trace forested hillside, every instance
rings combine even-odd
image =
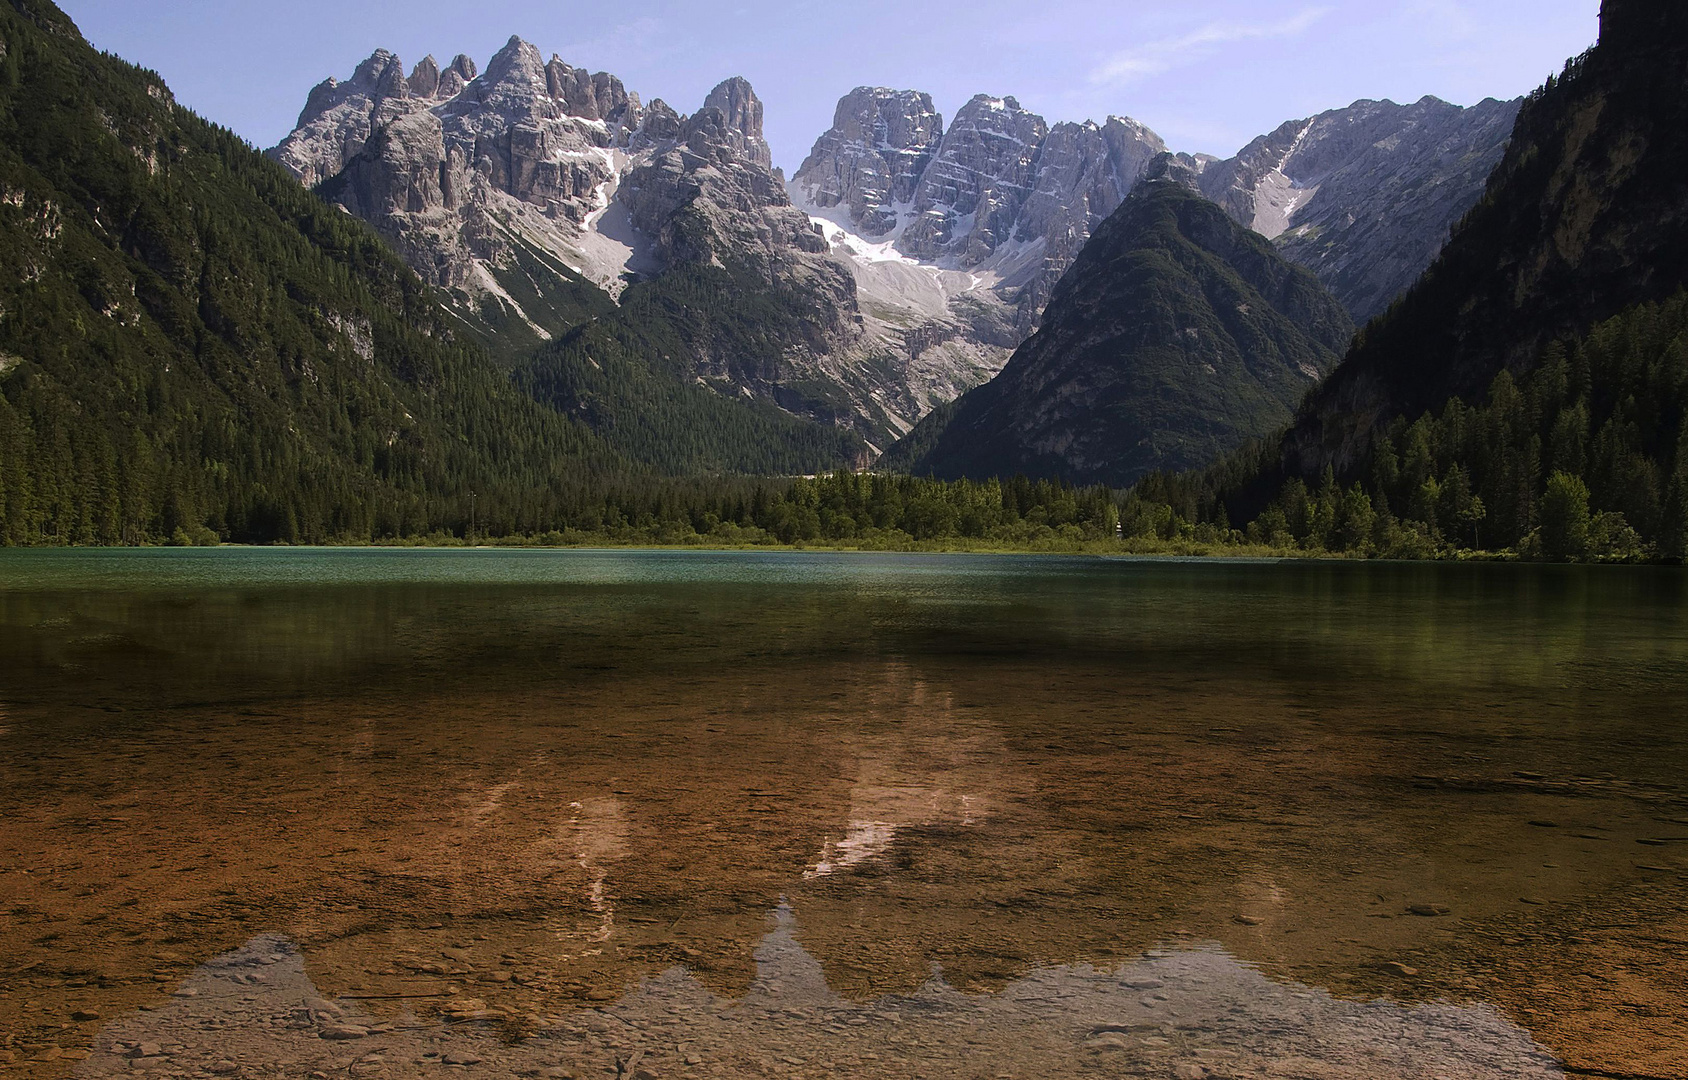
[[[1281,443],[1235,456],[1199,475],[1153,477],[1138,498],[1193,526],[1243,526],[1257,538],[1327,550],[1355,550],[1409,556],[1480,547],[1546,557],[1683,558],[1688,540],[1688,431],[1688,133],[1688,7],[1605,0],[1600,43],[1526,101],[1504,162],[1435,265],[1403,300],[1364,329],[1344,361],[1309,399]]]
[[[1688,281],[1688,5],[1650,0],[1605,0],[1600,44],[1525,100],[1504,159],[1491,178],[1484,198],[1461,223],[1436,262],[1401,301],[1365,328],[1356,345],[1304,408],[1284,445],[1284,470],[1311,479],[1330,463],[1341,475],[1358,476],[1373,432],[1399,416],[1411,420],[1454,396],[1475,401],[1503,368],[1518,377],[1539,361],[1548,342],[1581,336],[1638,303],[1665,301]]]
[[[1229,508],[1275,454],[1275,447],[1253,447],[1202,473],[1151,476],[1134,494],[1133,505],[1165,508],[1157,521],[1207,526],[1243,525],[1250,540],[1271,546],[1416,558],[1467,551],[1509,549],[1527,557],[1682,560],[1688,553],[1688,293],[1661,304],[1644,304],[1602,324],[1584,338],[1549,344],[1540,363],[1520,378],[1504,370],[1474,404],[1456,398],[1410,422],[1398,417],[1375,439],[1364,475],[1344,483],[1331,468],[1314,484],[1293,476],[1256,518],[1233,521]],[[1138,510],[1135,517],[1148,521],[1155,512]]]
[[[0,8],[0,537],[11,543],[123,543],[214,538],[301,541],[461,530],[476,513],[482,525],[514,529],[548,526],[568,488],[615,461],[584,428],[527,399],[477,348],[458,342],[435,299],[366,226],[327,206],[231,134],[178,107],[157,76],[90,49],[64,14],[43,0],[11,0]]]
[[[814,324],[813,300],[768,279],[746,280],[748,268],[725,266],[684,266],[625,290],[620,307],[542,347],[517,368],[517,381],[540,400],[588,425],[609,445],[630,458],[669,473],[712,472],[807,474],[866,461],[867,449],[862,437],[846,426],[852,413],[829,382],[808,386],[784,371],[786,354],[802,345],[801,332]],[[732,388],[751,381],[764,385],[766,397],[757,398]],[[695,371],[701,364],[720,377],[715,388],[706,385]],[[831,417],[832,424],[806,418]]]

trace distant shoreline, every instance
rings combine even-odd
[[[223,544],[186,547],[179,545],[82,546],[68,545],[31,545],[0,549],[22,551],[251,550],[312,550],[603,551],[653,551],[715,553],[921,554],[1044,555],[1184,559],[1244,562],[1293,561],[1550,564],[1544,560],[1525,559],[1515,552],[1458,550],[1436,557],[1417,559],[1391,559],[1361,553],[1189,540],[1172,541],[1149,539],[1062,541],[1026,545],[940,540],[874,544],[711,543],[705,536],[693,543],[628,542],[600,536],[585,536],[560,542],[518,537],[467,541],[460,538],[429,538],[331,542],[323,544]],[[1655,560],[1586,559],[1580,565],[1675,565]]]

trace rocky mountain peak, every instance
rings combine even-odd
[[[418,63],[407,80],[407,85],[411,94],[418,97],[433,98],[438,94],[441,74],[435,59],[431,54]]]
[[[661,98],[653,98],[646,110],[643,122],[639,129],[639,134],[644,141],[655,143],[669,142],[679,139],[681,135],[683,118]]]
[[[741,77],[733,77],[722,82],[713,89],[705,99],[704,110],[719,110],[726,126],[742,136],[742,152],[764,168],[772,168],[772,153],[763,137],[764,106],[753,90],[749,82]]]
[[[571,66],[554,54],[545,67],[548,90],[551,97],[561,103],[565,114],[591,120],[601,120],[611,124],[620,124],[631,110],[639,109],[637,95],[629,95],[619,78],[604,72],[593,74],[584,69]]]
[[[797,172],[805,200],[819,210],[845,205],[850,219],[864,236],[877,237],[892,231],[899,224],[898,206],[912,204],[917,186],[943,135],[943,122],[928,93],[866,86],[855,88],[838,102],[832,127],[818,141]]]
[[[431,57],[404,78],[397,56],[378,52],[344,86],[330,80],[296,131],[270,153],[326,198],[376,226],[419,274],[450,293],[461,317],[503,343],[552,339],[602,297],[582,277],[616,295],[632,282],[688,273],[692,280],[731,278],[750,294],[777,295],[779,316],[759,328],[755,357],[738,346],[700,344],[684,358],[727,394],[763,396],[800,415],[862,426],[883,439],[890,409],[870,402],[906,395],[906,387],[874,368],[869,390],[845,392],[839,386],[850,374],[842,355],[860,335],[853,279],[805,215],[792,206],[763,134],[764,106],[746,79],[728,78],[688,117],[655,99],[648,109],[613,76],[577,68],[515,36],[496,53],[481,76],[463,56],[442,72]],[[583,303],[581,288],[598,297]]]
[[[403,64],[396,55],[385,49],[378,49],[358,66],[346,85],[370,93],[395,93],[397,84],[404,82]]]
[[[1011,238],[1015,219],[1031,188],[1037,151],[1049,130],[1044,118],[1021,108],[1016,98],[976,95],[958,111],[916,191],[913,210],[916,216],[899,241],[899,248],[910,255],[932,259],[953,258],[962,266],[975,266],[989,258],[999,244]]]
[[[549,102],[551,98],[550,83],[545,64],[538,49],[518,36],[512,36],[504,47],[494,54],[483,77],[479,80],[481,103],[497,110],[532,110],[539,102]]]
[[[705,98],[704,107],[721,109],[731,125],[748,136],[760,138],[763,134],[764,106],[747,80],[736,76],[720,82]]]
[[[979,95],[967,102],[947,126],[927,93],[862,85],[840,99],[832,121],[787,187],[832,243],[834,252],[851,256],[872,333],[905,354],[924,382],[919,400],[929,407],[995,371],[1011,349],[1033,329],[1054,285],[1100,222],[1120,204],[1150,157],[1166,148],[1157,135],[1127,118],[1050,125],[1011,96]]]

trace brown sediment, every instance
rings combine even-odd
[[[63,739],[61,708],[11,707],[0,850],[0,1020],[15,1067],[33,1076],[67,1073],[103,1019],[159,1004],[197,964],[270,931],[297,942],[322,993],[361,1001],[373,1014],[491,1020],[516,1037],[556,1009],[599,1007],[677,964],[728,1000],[748,991],[769,912],[785,901],[833,991],[854,1002],[917,991],[937,967],[958,991],[988,994],[1049,965],[1124,963],[1163,943],[1212,941],[1271,976],[1357,999],[1492,1001],[1571,1066],[1617,1074],[1683,1076],[1686,880],[1677,858],[1637,844],[1686,807],[1682,790],[1622,778],[1596,746],[1578,776],[1526,770],[1509,729],[1535,707],[1523,699],[1473,725],[1469,702],[1396,701],[1340,705],[1298,688],[1208,678],[1172,689],[1077,665],[1056,681],[1044,665],[853,662],[796,670],[778,665],[574,690],[292,700],[265,718],[194,706],[152,716],[118,733]],[[851,865],[816,873],[856,821],[881,823],[884,842]]]

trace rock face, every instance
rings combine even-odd
[[[1341,472],[1359,467],[1376,429],[1398,416],[1413,418],[1455,396],[1475,401],[1502,370],[1527,371],[1550,341],[1585,335],[1592,326],[1638,303],[1665,300],[1688,284],[1688,94],[1688,7],[1635,0],[1605,0],[1600,45],[1525,101],[1503,161],[1490,179],[1483,202],[1463,223],[1435,263],[1395,308],[1374,324],[1308,404],[1284,443],[1283,474],[1316,474],[1329,464]],[[1259,491],[1274,491],[1281,477],[1261,477]]]
[[[554,58],[547,64],[532,45],[514,37],[492,59],[484,75],[468,57],[458,56],[443,72],[429,56],[406,75],[399,59],[383,49],[364,62],[345,84],[330,78],[312,91],[296,130],[269,154],[306,184],[321,185],[324,195],[377,227],[428,281],[459,296],[463,311],[490,323],[493,330],[526,330],[530,339],[546,339],[565,327],[580,306],[586,279],[614,289],[623,273],[645,267],[624,217],[610,221],[610,197],[635,145],[663,141],[643,124],[648,110],[610,74],[589,75]],[[578,273],[558,276],[556,262]]]
[[[792,179],[794,201],[823,219],[823,228],[839,227],[865,240],[889,243],[888,251],[938,270],[985,271],[972,299],[1007,305],[1022,336],[1035,325],[1050,290],[1093,230],[1122,201],[1149,160],[1166,149],[1160,137],[1129,118],[1110,117],[1105,124],[1049,123],[1011,97],[975,96],[960,109],[946,131],[927,94],[862,87],[841,99],[833,124]]]
[[[1149,471],[1199,466],[1253,436],[1265,435],[1284,423],[1299,400],[1334,363],[1353,330],[1347,314],[1309,272],[1288,262],[1264,238],[1243,228],[1199,193],[1194,165],[1163,154],[1117,211],[1099,228],[1055,289],[1040,327],[992,381],[968,393],[908,438],[920,450],[909,465],[917,473],[949,478],[1024,475],[1127,486]]]
[[[776,347],[747,366],[708,332],[685,332],[687,355],[651,357],[682,377],[701,379],[735,397],[747,392],[823,421],[856,428],[883,442],[889,429],[876,406],[852,410],[850,400],[908,397],[895,372],[845,379],[849,388],[789,393],[788,384],[838,384],[860,336],[854,280],[804,213],[793,208],[763,135],[763,106],[746,80],[734,78],[717,85],[697,112],[683,116],[659,99],[646,106],[611,74],[586,73],[513,37],[480,74],[461,56],[442,72],[430,57],[406,75],[398,57],[378,51],[345,84],[330,79],[314,89],[296,130],[270,155],[342,207],[377,226],[420,273],[455,296],[458,311],[510,354],[556,338],[605,310],[599,287],[616,295],[634,279],[658,279],[690,266],[728,269],[735,289],[778,293],[777,305],[740,296],[746,307],[772,313],[760,336]],[[680,304],[664,308],[680,322],[697,322]]]
[[[1035,326],[1053,286],[1095,228],[1127,195],[1147,161],[1165,149],[1159,137],[1135,121],[1115,117],[1102,124],[1048,123],[1010,97],[977,96],[963,106],[947,129],[927,94],[861,86],[840,100],[831,129],[821,137],[788,186],[794,202],[809,213],[836,253],[851,260],[866,330],[861,348],[904,371],[909,393],[892,407],[909,422],[990,377]]]
[[[838,102],[832,127],[819,139],[795,176],[807,191],[807,200],[820,209],[847,206],[848,218],[864,237],[880,238],[899,225],[898,205],[912,206],[916,190],[943,137],[943,124],[929,94],[860,86]]]
[[[1201,188],[1236,220],[1276,242],[1288,258],[1314,271],[1360,323],[1381,312],[1416,279],[1437,255],[1454,224],[1477,202],[1506,145],[1520,103],[1488,100],[1467,109],[1428,97],[1410,105],[1365,100],[1306,119],[1291,121],[1250,143],[1234,158],[1214,164],[1202,172]]]

